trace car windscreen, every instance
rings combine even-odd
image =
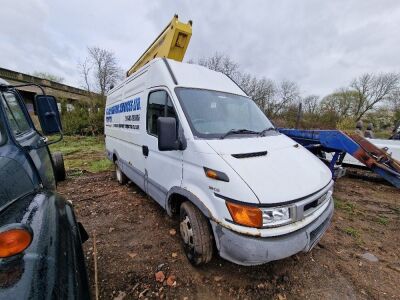
[[[15,136],[16,136],[30,130],[30,126],[25,114],[23,111],[15,93],[11,92],[3,92],[1,99],[5,112],[11,128]]]
[[[207,138],[220,138],[230,131],[235,130],[258,132],[262,131],[273,126],[266,116],[250,98],[243,96],[223,92],[200,89],[188,88],[176,88],[175,90],[190,126],[194,135],[198,137]]]

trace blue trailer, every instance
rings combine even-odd
[[[400,188],[400,162],[393,158],[383,149],[378,148],[366,139],[357,134],[351,134],[336,130],[307,130],[280,128],[279,131],[293,139],[321,158],[324,158],[324,153],[332,153],[333,155],[329,163],[330,169],[335,177],[335,167],[341,164],[346,153],[351,155],[374,172],[378,174],[397,188]]]

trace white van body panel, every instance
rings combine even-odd
[[[225,139],[221,141],[212,140],[208,142],[213,149],[222,156],[222,157],[239,175],[247,183],[257,196],[261,204],[284,203],[307,196],[325,187],[331,180],[332,176],[330,170],[320,161],[315,159],[315,156],[303,147],[284,135],[262,137],[243,139]],[[237,159],[230,154],[236,154],[238,150],[233,149],[240,149],[242,153],[246,153],[268,151],[265,156],[252,157]],[[237,199],[243,201],[247,199]]]
[[[308,151],[286,136],[278,133],[269,134],[265,137],[257,136],[204,139],[194,135],[175,91],[176,87],[196,88],[246,96],[242,90],[231,80],[222,74],[197,65],[181,63],[170,60],[154,59],[113,89],[107,97],[105,120],[106,149],[109,159],[116,161],[125,175],[141,188],[170,213],[169,199],[175,192],[188,197],[210,220],[221,256],[240,264],[258,264],[296,253],[301,250],[308,251],[319,238],[326,229],[333,212],[331,193],[333,182],[330,170]],[[328,200],[309,212],[300,220],[286,225],[273,228],[252,228],[235,224],[226,206],[226,201],[237,201],[246,205],[266,206],[283,205],[290,203],[302,215],[306,204],[318,201],[323,197]],[[185,150],[167,151],[158,151],[158,137],[147,132],[147,106],[150,93],[164,90],[171,99],[186,146]],[[270,253],[267,259],[265,251],[250,240],[246,247],[251,247],[252,259],[238,259],[238,253],[230,254],[225,251],[231,247],[224,245],[221,226],[233,235],[230,240],[245,236],[258,237],[275,237],[284,236],[284,244],[291,243],[288,233],[296,233],[296,246],[277,254]],[[229,182],[207,178],[204,167],[226,173]],[[267,150],[266,156],[242,158],[235,158],[231,154],[244,154]],[[311,239],[310,232],[318,228],[318,235]],[[275,239],[274,248],[280,248]]]

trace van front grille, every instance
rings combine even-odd
[[[324,203],[328,200],[328,196],[327,198],[328,193],[325,193],[320,197],[313,201],[304,205],[303,212],[304,210],[304,215],[306,216],[310,214],[314,211]]]

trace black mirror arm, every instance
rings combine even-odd
[[[187,148],[187,144],[186,139],[184,133],[184,131],[181,125],[179,123],[178,134],[178,149],[181,150],[185,150]]]
[[[41,91],[43,95],[46,95],[45,91],[42,86],[41,86],[38,84],[32,83],[28,83],[30,84],[26,84],[12,85],[8,85],[7,88],[14,88],[28,86],[34,86],[38,87]]]
[[[56,140],[49,142],[46,143],[47,146],[60,142],[63,138],[63,133],[60,128],[60,133],[59,131],[60,135],[59,138]]]
[[[41,148],[45,146],[48,146],[59,142],[63,139],[63,135],[62,131],[60,131],[60,135],[58,139],[53,141],[49,142],[48,141],[47,137],[46,137],[42,135],[38,132],[38,133],[41,137],[41,142],[34,146],[31,146],[31,145],[23,147],[25,149],[29,151],[31,150],[35,150]]]

